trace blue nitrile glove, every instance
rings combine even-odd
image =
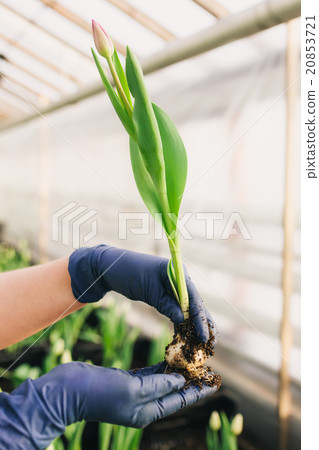
[[[180,307],[174,296],[167,273],[168,259],[103,245],[90,248],[80,248],[71,255],[69,261],[69,271],[71,278],[71,283],[74,296],[79,302],[88,303],[98,301],[109,291],[115,291],[132,300],[140,300],[154,307],[161,313],[168,317],[176,324],[183,322],[184,318]],[[200,296],[194,284],[186,272],[186,282],[189,294],[190,310],[190,317],[198,334],[200,341],[206,342],[209,336],[208,327],[208,321],[215,328],[212,318],[204,306]]]
[[[54,438],[62,434],[67,425],[82,420],[104,422],[138,428],[143,427],[154,421],[173,413],[186,406],[190,405],[214,392],[215,388],[204,387],[201,391],[193,386],[181,391],[185,381],[181,375],[173,374],[162,374],[166,364],[162,363],[148,368],[128,372],[118,369],[100,367],[78,362],[73,362],[58,366],[45,375],[35,380],[28,379],[10,394],[0,393],[0,450],[29,450],[46,448]]]

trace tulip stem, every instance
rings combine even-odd
[[[124,105],[125,109],[130,117],[131,118],[132,118],[133,112],[131,107],[128,101],[121,84],[111,57],[107,57],[109,58],[106,58],[108,64],[115,84],[119,95]]]
[[[175,274],[176,285],[179,298],[179,302],[185,319],[189,318],[189,301],[187,288],[186,284],[184,270],[181,255],[179,240],[179,235],[177,234],[174,240],[174,245],[171,239],[168,240],[170,248],[171,255],[172,257]],[[176,229],[176,234],[178,232]]]
[[[167,231],[167,235],[169,246],[170,252],[172,257],[173,265],[175,276],[176,287],[178,295],[178,300],[184,316],[184,320],[189,318],[189,300],[185,277],[183,264],[182,260],[180,247],[179,232],[177,226],[173,226],[172,219],[168,215],[169,210],[170,210],[167,198],[166,186],[161,191],[160,195],[162,210],[164,211],[163,216],[163,220],[165,224],[165,228]]]

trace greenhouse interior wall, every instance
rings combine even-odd
[[[146,80],[152,100],[170,114],[180,132],[188,154],[189,174],[181,212],[184,223],[181,246],[185,264],[213,316],[220,331],[213,364],[217,373],[221,373],[225,384],[238,396],[240,409],[251,432],[262,437],[265,448],[273,449],[277,431],[278,373],[280,365],[280,324],[282,309],[281,273],[282,266],[286,128],[286,58],[287,26],[283,25],[177,64],[147,76]],[[168,257],[168,248],[164,238],[160,240],[154,220],[150,218],[136,188],[131,170],[127,137],[105,94],[101,93],[25,124],[3,131],[0,135],[1,158],[0,205],[1,238],[15,245],[22,239],[27,239],[35,261],[44,261],[71,254],[77,242],[62,243],[62,220],[57,238],[52,235],[55,213],[72,203],[97,212],[80,229],[80,246],[102,243]],[[288,449],[298,449],[300,444],[300,402],[300,328],[300,285],[299,210],[297,206],[295,213],[297,226],[294,248],[294,289],[292,300],[293,343],[290,373],[292,379],[293,405]],[[130,320],[141,327],[149,337],[159,332],[161,322],[166,320],[141,303],[130,309]],[[97,234],[85,243],[85,237],[92,229],[92,222],[97,222]],[[295,176],[295,204],[299,205],[299,180]],[[300,138],[296,129],[296,142]]]

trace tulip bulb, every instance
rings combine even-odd
[[[168,347],[167,347],[165,355],[165,359],[168,365],[168,366],[186,370],[189,371],[203,367],[203,366],[207,359],[206,353],[201,349],[196,349],[195,348],[190,362],[189,359],[191,358],[187,358],[184,352],[186,345],[179,335],[178,335]]]

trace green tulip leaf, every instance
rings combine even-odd
[[[145,166],[141,151],[135,141],[130,137],[130,153],[131,163],[136,184],[143,201],[150,212],[153,216],[157,213],[162,213],[160,206],[159,201],[157,194],[157,190],[155,189],[153,181]]]
[[[185,187],[187,176],[187,172],[188,164],[186,151],[182,140],[176,127],[168,115],[160,108],[156,105],[152,104],[158,125],[160,133],[162,144],[165,167],[166,188],[170,211],[175,217],[177,219]]]
[[[175,296],[178,301],[179,301],[179,298],[176,285],[176,278],[172,259],[170,259],[167,266],[167,273],[172,289]]]
[[[130,106],[132,107],[132,102],[128,84],[127,81],[122,65],[115,47],[114,45],[114,52],[112,56],[112,60],[114,65],[122,87]]]
[[[133,121],[136,132],[136,141],[143,157],[144,163],[149,174],[156,185],[156,189],[161,190],[165,185],[164,163],[161,138],[156,118],[147,91],[144,81],[143,73],[140,65],[134,53],[127,47],[126,70],[126,74],[130,90],[135,100],[133,111]]]
[[[96,54],[92,48],[93,57],[100,75],[106,91],[115,110],[118,116],[126,130],[130,136],[134,136],[135,134],[134,126],[132,121],[123,107],[111,84],[106,76],[98,58]]]

